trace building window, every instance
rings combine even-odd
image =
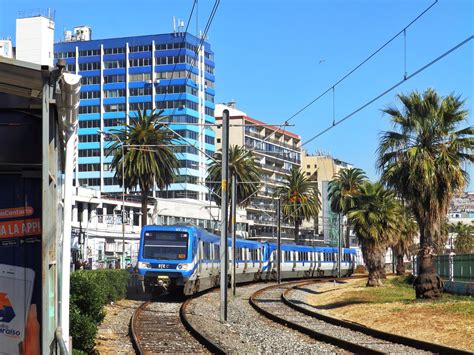
[[[81,79],[81,84],[83,85],[87,85],[100,84],[100,77],[98,76],[84,77],[84,75]]]
[[[124,47],[120,47],[118,48],[104,48],[104,54],[116,54],[125,53],[125,49]]]
[[[150,102],[141,102],[139,103],[130,103],[129,106],[130,111],[145,110],[151,110],[152,108],[152,103]]]
[[[80,106],[79,109],[79,114],[100,113],[100,109],[99,106]]]
[[[130,96],[147,96],[152,94],[152,88],[150,87],[146,87],[142,88],[130,88],[129,90]]]
[[[89,63],[79,63],[79,71],[83,71],[98,70],[100,69],[100,62],[91,62]]]
[[[150,58],[137,58],[133,59],[130,59],[129,62],[129,66],[132,67],[137,67],[148,66],[152,65],[152,59]]]
[[[221,139],[219,138],[218,137],[216,141],[218,142],[216,143],[221,143]]]
[[[100,150],[98,149],[80,149],[79,152],[79,157],[93,157],[100,156]]]
[[[104,105],[104,111],[107,112],[122,112],[126,110],[125,105],[126,104],[113,104],[109,105]]]
[[[79,120],[79,128],[99,128],[100,126],[100,120]]]
[[[125,124],[124,119],[120,118],[116,118],[112,119],[104,119],[104,127],[112,127],[121,126]]]
[[[79,135],[79,142],[82,143],[98,142],[100,141],[99,136],[100,135],[94,134],[90,135]]]
[[[125,82],[125,75],[123,74],[120,74],[116,75],[110,75],[104,76],[104,83],[110,83]]]
[[[111,61],[105,61],[104,63],[104,67],[107,69],[120,68],[124,68],[125,66],[125,60],[113,60]]]
[[[151,73],[141,73],[137,74],[130,74],[129,76],[129,80],[130,82],[141,81],[151,80]]]
[[[80,99],[91,99],[100,98],[100,91],[81,91],[80,94]]]
[[[121,97],[125,97],[125,89],[115,89],[111,90],[107,90],[104,92],[105,98],[112,98]]]

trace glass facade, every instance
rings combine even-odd
[[[55,57],[65,59],[67,70],[82,76],[82,85],[80,97],[79,120],[78,156],[75,174],[75,181],[77,186],[85,185],[99,189],[103,192],[118,193],[123,191],[114,178],[114,172],[110,170],[111,155],[108,155],[111,142],[106,141],[96,132],[111,127],[117,129],[129,122],[129,117],[133,117],[138,109],[150,110],[155,109],[164,110],[163,115],[170,116],[169,128],[178,132],[184,138],[175,151],[180,164],[178,180],[165,191],[157,191],[157,196],[206,199],[207,191],[204,184],[208,161],[206,154],[213,154],[215,150],[215,134],[211,128],[202,124],[214,124],[214,55],[206,41],[198,52],[199,39],[188,33],[181,35],[172,33],[144,36],[83,41],[60,42],[55,44]]]

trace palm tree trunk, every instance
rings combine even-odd
[[[377,287],[382,285],[380,272],[381,268],[381,255],[383,255],[383,248],[370,241],[364,241],[361,246],[362,255],[367,268],[369,274],[368,279],[366,286],[369,287]]]
[[[148,190],[142,190],[141,199],[141,208],[142,214],[141,219],[142,223],[142,227],[146,225],[147,225],[147,220],[148,202]]]
[[[400,276],[405,274],[404,255],[399,253],[397,253],[396,258],[396,275]]]
[[[440,277],[436,274],[433,262],[434,249],[432,245],[433,237],[435,235],[433,226],[427,226],[427,224],[434,224],[432,220],[431,223],[426,223],[423,227],[420,223],[421,247],[418,255],[419,265],[418,276],[415,280],[414,285],[417,299],[424,298],[430,299],[442,296],[443,288],[443,282]]]

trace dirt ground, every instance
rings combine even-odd
[[[345,284],[326,283],[315,295],[310,296],[310,303],[315,306],[332,315],[377,329],[401,335],[470,351],[474,351],[474,302],[468,297],[458,298],[449,296],[440,302],[415,301],[415,295],[410,288],[404,288],[401,292],[392,285],[385,285],[383,290],[365,287],[366,279],[354,279]]]

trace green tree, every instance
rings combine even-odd
[[[471,225],[460,222],[456,224],[452,224],[450,230],[456,234],[456,238],[454,243],[455,251],[460,254],[465,254],[472,253],[474,249],[474,225]]]
[[[227,191],[230,205],[232,206],[232,200],[231,196],[232,186],[232,177],[236,175],[237,187],[237,195],[236,204],[243,207],[249,204],[251,196],[256,194],[260,187],[261,175],[261,167],[257,158],[253,152],[241,146],[233,145],[229,147],[229,178]],[[208,179],[212,197],[216,203],[220,206],[222,189],[221,183],[222,173],[222,150],[214,154],[213,160],[208,169]],[[229,219],[228,231],[232,222],[230,217]],[[230,208],[230,216],[232,216],[232,211]]]
[[[385,264],[385,254],[387,247],[397,232],[400,208],[393,192],[385,189],[379,182],[373,183],[366,181],[361,185],[359,194],[354,199],[354,207],[349,210],[348,217],[354,228],[355,233],[361,246],[363,258],[368,271],[368,277],[367,286],[380,286]]]
[[[304,219],[317,218],[321,205],[317,183],[304,176],[301,170],[297,168],[293,168],[290,173],[290,176],[287,176],[283,186],[277,187],[275,194],[275,198],[281,198],[282,213],[283,217],[289,219],[294,225],[295,242],[299,242],[299,229],[301,224]]]
[[[172,149],[174,139],[163,124],[166,117],[161,115],[163,111],[147,113],[146,111],[139,110],[136,115],[130,118],[130,124],[126,125],[121,129],[112,131],[120,137],[124,145],[124,157],[122,155],[121,142],[115,141],[111,148],[115,151],[111,165],[111,170],[115,170],[115,176],[120,184],[122,183],[122,165],[123,163],[125,178],[125,187],[134,190],[137,186],[140,188],[142,209],[142,225],[147,225],[147,219],[148,197],[155,183],[159,189],[165,190],[175,179],[176,173],[179,166],[177,159]]]
[[[450,201],[454,193],[460,191],[468,179],[468,173],[462,169],[463,162],[474,161],[473,151],[474,143],[474,127],[458,129],[460,124],[465,123],[468,113],[463,107],[464,101],[452,95],[442,98],[433,89],[428,89],[422,94],[415,92],[406,95],[397,95],[403,106],[401,110],[396,107],[388,107],[382,111],[391,116],[395,130],[385,132],[381,135],[377,167],[382,171],[382,181],[394,189],[409,205],[420,228],[419,275],[415,281],[416,298],[431,298],[440,296],[442,292],[442,283],[433,266],[434,244],[440,236],[443,220],[447,214]]]
[[[347,216],[347,214],[354,206],[354,199],[360,192],[360,187],[367,178],[363,170],[358,168],[350,168],[346,169],[343,169],[337,173],[335,177],[329,182],[329,193],[328,195],[332,211],[341,215]],[[352,228],[348,222],[345,235],[345,246],[349,248],[350,229]]]
[[[401,209],[399,215],[399,226],[398,233],[395,237],[392,244],[392,249],[394,256],[396,259],[396,275],[402,275],[405,273],[404,256],[410,257],[410,254],[414,246],[414,240],[418,233],[419,229],[417,224],[410,210],[400,204]]]

